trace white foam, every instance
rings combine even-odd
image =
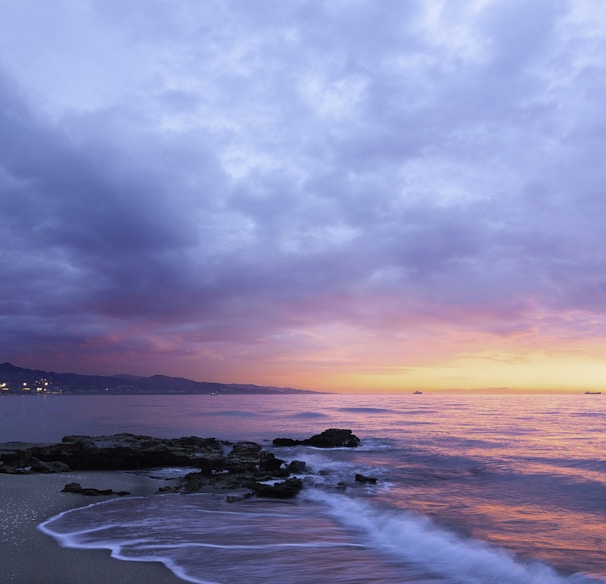
[[[199,558],[201,553],[214,551],[234,553],[234,560],[252,552],[262,566],[264,558],[289,557],[292,552],[325,552],[333,548],[338,550],[364,548],[362,544],[339,539],[331,541],[326,538],[295,537],[293,541],[280,541],[280,531],[272,538],[255,538],[255,526],[268,525],[271,533],[272,520],[281,520],[287,525],[297,525],[297,520],[305,519],[306,515],[297,506],[292,507],[294,513],[278,512],[288,507],[281,505],[273,512],[268,512],[271,506],[259,505],[265,512],[255,513],[256,505],[239,507],[239,512],[224,507],[219,509],[197,507],[196,500],[202,505],[217,505],[208,495],[166,495],[149,498],[114,499],[63,512],[38,526],[39,530],[52,537],[63,547],[82,549],[108,549],[112,558],[131,561],[159,561],[183,580],[197,584],[217,584],[232,581],[224,578],[214,579],[217,567],[211,568],[208,564],[192,566],[188,558]],[[170,509],[165,509],[172,504],[178,508],[184,503],[189,519],[183,519],[182,530],[178,520],[174,523]],[[155,530],[150,529],[151,537],[138,536],[149,519],[140,517],[150,512],[156,523]],[[234,542],[242,531],[247,532],[249,542]],[[198,522],[198,513],[207,517],[216,516],[215,520]],[[203,541],[197,541],[196,526]],[[163,528],[162,522],[168,518],[170,523]],[[125,507],[134,508],[132,513],[125,512]],[[247,526],[252,520],[253,526]]]
[[[524,563],[504,550],[473,539],[464,539],[434,524],[427,518],[399,510],[384,510],[366,502],[313,489],[303,493],[308,500],[326,505],[333,517],[343,525],[354,530],[360,534],[364,542],[398,561],[416,565],[436,574],[450,578],[449,582],[460,584],[563,584],[596,582],[578,574],[568,578],[558,574],[550,567],[540,562]]]
[[[123,554],[122,550],[126,543],[129,547],[149,545],[153,548],[153,542],[147,538],[130,539],[126,542],[118,540],[113,541],[98,539],[94,539],[87,543],[83,536],[90,535],[106,529],[112,525],[105,524],[97,528],[84,529],[67,532],[56,531],[56,524],[63,518],[73,513],[79,513],[84,509],[88,509],[108,503],[112,500],[98,503],[94,503],[85,507],[73,509],[63,512],[38,525],[38,529],[47,535],[55,539],[61,547],[80,549],[108,549],[112,558],[122,560],[144,562],[159,562],[163,564],[178,577],[185,581],[195,584],[220,584],[220,582],[190,577],[180,566],[169,557],[160,555],[143,555],[136,557]]]
[[[272,570],[287,571],[292,582],[307,584],[316,582],[322,573],[332,569],[334,582],[349,582],[353,573],[358,578],[374,575],[382,582],[401,582],[400,576],[414,574],[423,578],[403,581],[446,582],[454,584],[586,584],[598,582],[579,575],[566,578],[542,563],[525,563],[502,550],[477,541],[462,538],[435,525],[425,518],[400,510],[385,510],[367,501],[314,489],[305,489],[298,502],[293,504],[256,502],[232,506],[209,495],[164,495],[115,499],[64,512],[40,525],[39,529],[54,538],[64,547],[87,549],[102,548],[110,550],[113,558],[134,561],[160,561],[183,580],[197,584],[227,583],[247,573],[248,581],[256,583],[271,581]],[[308,563],[312,555],[318,565]],[[381,556],[389,562],[374,561]],[[258,571],[253,579],[250,570]]]
[[[344,471],[348,471],[355,468],[353,464],[346,462],[334,460],[334,459],[322,454],[320,449],[313,451],[298,453],[296,459],[304,461],[309,469],[313,472],[329,471],[333,472]]]

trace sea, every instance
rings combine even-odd
[[[63,547],[108,549],[119,560],[163,562],[180,580],[201,584],[311,583],[520,584],[593,584],[606,582],[606,395],[448,394],[425,392],[421,394],[374,395],[295,394],[291,395],[79,396],[7,396],[0,398],[0,441],[58,441],[67,434],[99,435],[126,432],[164,437],[201,436],[233,441],[252,440],[286,460],[304,460],[308,470],[300,476],[306,486],[295,500],[283,501],[252,499],[232,503],[215,494],[175,494],[118,498],[76,509],[48,519],[39,528]],[[329,428],[349,428],[361,439],[360,447],[324,450],[309,447],[273,448],[272,440],[278,437],[305,438]],[[155,476],[173,476],[179,469],[154,469]],[[376,484],[355,482],[355,474],[376,478]]]

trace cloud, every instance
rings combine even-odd
[[[411,345],[400,333],[423,344],[438,333],[436,322],[467,335],[549,334],[574,326],[594,337],[605,334],[591,317],[561,324],[560,311],[597,316],[604,312],[604,260],[601,243],[606,203],[602,194],[603,109],[605,40],[598,25],[606,16],[595,2],[464,2],[376,3],[359,0],[325,3],[301,0],[278,6],[263,1],[198,3],[59,1],[50,6],[27,0],[16,5],[3,4],[0,28],[0,226],[5,240],[0,256],[4,285],[0,294],[1,350],[16,362],[40,353],[69,365],[70,354],[90,368],[128,354],[146,372],[161,355],[163,372],[177,373],[186,361],[191,375],[204,377],[204,367],[233,359],[245,377],[256,355],[319,356],[321,347],[334,349],[344,330],[357,347],[383,336],[403,349],[394,366],[405,366]]]

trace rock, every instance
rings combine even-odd
[[[35,457],[32,457],[30,462],[31,470],[32,472],[47,473],[49,474],[54,473],[68,472],[71,470],[68,465],[60,461],[53,461],[45,462],[40,460]]]
[[[21,443],[11,443],[4,445],[0,445],[0,460],[2,464],[0,464],[0,472],[6,472],[13,473],[16,468],[29,466],[31,458],[31,444]]]
[[[84,495],[89,496],[97,496],[118,495],[120,496],[129,495],[130,493],[123,491],[114,492],[112,489],[105,489],[101,490],[94,488],[84,488],[78,483],[73,482],[65,485],[61,492],[71,493]]]
[[[353,434],[351,430],[347,429],[337,429],[333,428],[326,430],[320,434],[316,435],[304,440],[295,440],[288,438],[277,438],[273,440],[273,446],[288,446],[303,445],[321,448],[356,447],[360,444],[359,438]]]
[[[359,438],[353,434],[351,430],[345,429],[328,429],[318,435],[313,436],[304,442],[309,445],[321,448],[350,447],[357,447],[360,442]]]
[[[261,450],[261,446],[256,443],[243,441],[245,442],[239,442],[233,445],[232,450],[229,452],[228,457],[250,460],[256,459],[259,457]]]
[[[214,459],[223,458],[223,444],[214,439],[203,439],[195,437],[189,437],[174,439],[162,439],[125,433],[109,436],[88,437],[84,436],[69,436],[64,438],[62,444],[55,447],[65,458],[57,457],[76,469],[125,469],[168,466],[195,466],[200,467],[211,466]]]
[[[284,460],[276,458],[274,454],[266,451],[261,451],[260,454],[258,468],[261,471],[271,472],[280,470]]]
[[[289,438],[277,438],[273,440],[273,445],[279,447],[290,447],[302,444],[302,441],[296,440]]]
[[[371,477],[366,476],[361,474],[355,474],[355,481],[358,482],[364,483],[375,484],[377,483],[377,478]]]
[[[303,473],[307,471],[307,467],[305,461],[296,460],[292,460],[286,468],[287,471],[293,474]]]
[[[126,433],[108,436],[65,436],[60,444],[31,444],[11,443],[0,446],[0,472],[9,472],[12,467],[32,467],[33,472],[62,472],[67,468],[74,470],[115,470],[172,466],[190,466],[212,470],[217,467],[217,461],[223,464],[225,443],[212,438],[204,439],[192,436],[174,439],[163,439]],[[67,465],[63,467],[58,464]]]
[[[256,496],[270,498],[278,498],[282,499],[289,498],[293,498],[300,492],[303,487],[303,484],[301,480],[297,478],[290,478],[285,481],[273,484],[266,484],[257,482],[250,486]]]
[[[190,473],[178,481],[175,485],[162,488],[162,492],[194,493],[197,492],[231,492],[241,490],[247,493],[254,475],[250,473],[225,473],[211,474],[203,472]]]
[[[162,492],[207,492],[227,494],[234,500],[254,496],[281,498],[293,498],[303,487],[303,480],[289,475],[307,472],[306,463],[300,460],[293,460],[286,466],[284,461],[254,442],[231,443],[210,438],[204,439],[192,436],[175,439],[162,439],[149,436],[124,433],[107,436],[66,436],[60,443],[48,444],[10,443],[0,444],[0,473],[42,473],[87,470],[122,470],[173,466],[178,467],[193,467],[200,469],[158,490]],[[324,448],[358,446],[359,440],[350,430],[331,429],[301,441],[285,439],[281,443],[291,445],[302,444]],[[93,496],[127,494],[106,489],[84,488],[79,483],[69,483],[63,491]]]
[[[241,442],[235,444],[230,452],[225,459],[224,463],[224,467],[231,472],[247,472],[254,471],[260,463],[261,453],[261,446],[252,442]]]
[[[234,445],[232,449],[222,462],[222,466],[210,472],[204,470],[186,475],[177,484],[164,489],[163,492],[181,492],[190,493],[203,491],[208,492],[226,492],[241,491],[241,494],[235,496],[249,497],[253,494],[250,490],[252,486],[261,481],[285,477],[289,476],[289,472],[282,467],[284,461],[275,457],[273,453],[263,451],[258,444],[250,442],[242,442]]]

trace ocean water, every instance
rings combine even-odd
[[[310,471],[302,476],[307,486],[295,501],[250,500],[232,504],[215,495],[163,495],[109,500],[51,518],[39,527],[62,546],[111,549],[115,558],[139,561],[162,561],[184,581],[199,583],[278,583],[309,584],[327,580],[336,583],[506,584],[586,584],[606,581],[606,395],[453,395],[424,393],[393,396],[314,395],[244,396],[62,396],[30,397],[7,396],[0,399],[0,440],[56,441],[66,434],[142,433],[166,437],[194,435],[231,440],[254,440],[284,459],[305,460]],[[330,427],[351,428],[363,441],[358,449],[273,448],[270,441],[276,437],[304,438]],[[354,482],[356,472],[378,478],[376,486]]]

